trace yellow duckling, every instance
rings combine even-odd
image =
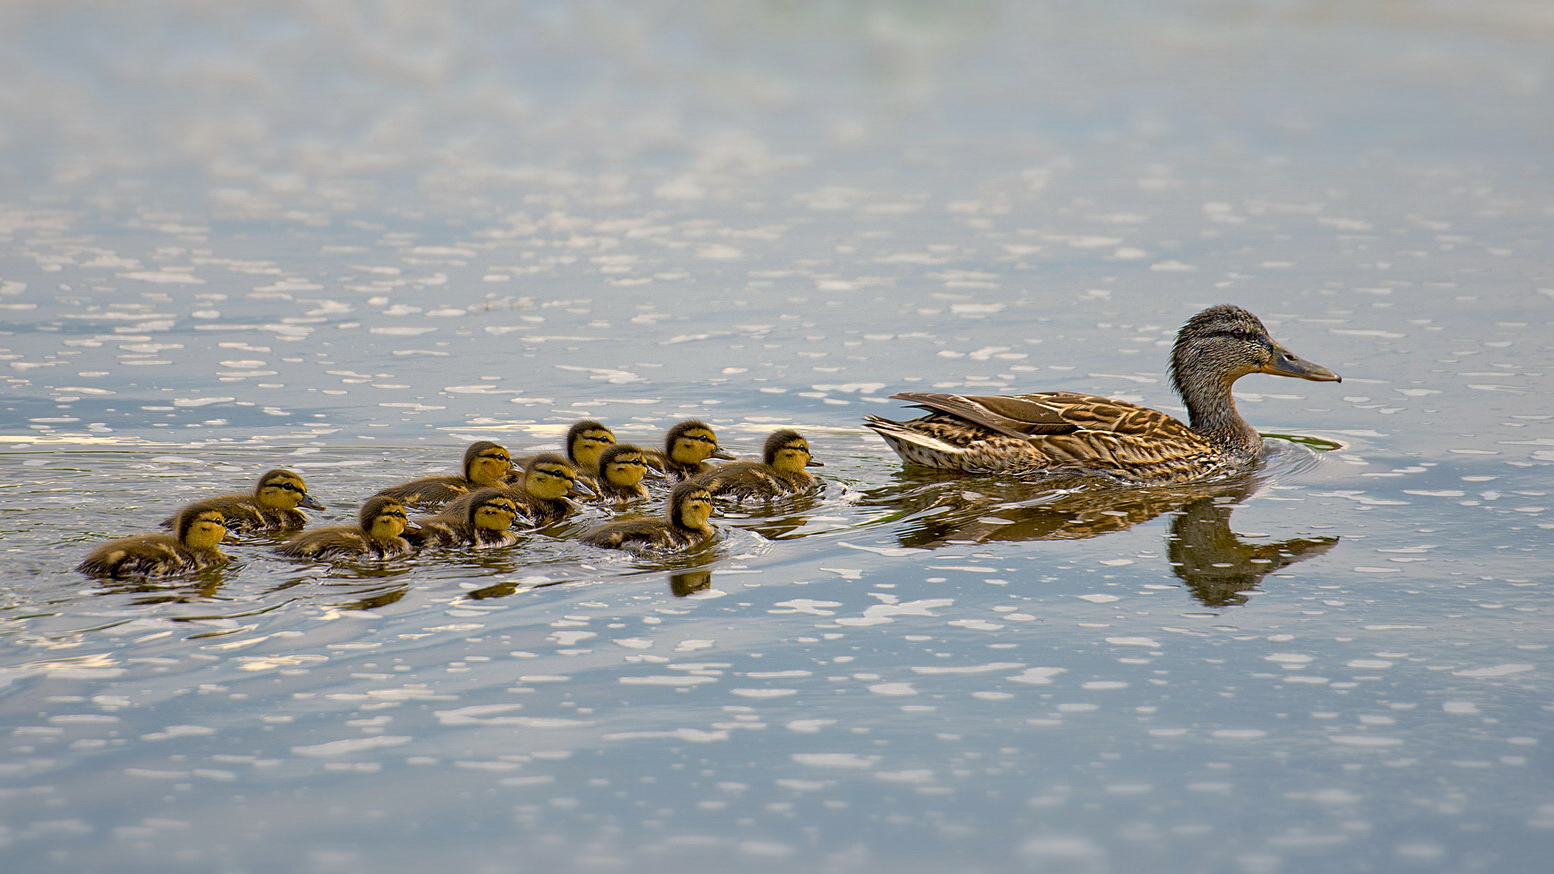
[[[184,508],[175,519],[174,535],[148,534],[113,541],[94,549],[76,569],[82,573],[107,578],[172,576],[192,573],[225,565],[229,559],[218,547],[228,532],[221,511],[214,506],[197,503]]]
[[[212,507],[222,512],[228,533],[235,535],[262,534],[300,530],[306,526],[307,518],[298,507],[320,510],[327,509],[309,496],[305,482],[299,474],[285,469],[267,471],[259,480],[253,493],[224,495],[197,502],[202,506]],[[178,518],[176,514],[161,523],[163,527],[172,528]]]
[[[404,505],[398,500],[380,494],[367,500],[360,509],[356,525],[335,525],[302,532],[276,549],[280,554],[291,557],[318,559],[343,558],[392,558],[412,551],[413,546],[406,538],[408,519]]]
[[[716,535],[716,528],[709,523],[713,510],[712,497],[706,488],[692,481],[685,481],[673,488],[666,506],[664,519],[634,519],[609,522],[585,532],[579,539],[594,546],[638,552],[656,552],[681,550],[703,543]]]
[[[721,466],[694,477],[692,481],[702,485],[715,497],[766,500],[813,490],[820,482],[804,468],[824,465],[813,459],[806,439],[793,429],[783,429],[773,433],[764,444],[762,462],[744,461]]]
[[[708,458],[732,459],[732,456],[719,448],[714,430],[706,424],[698,420],[686,420],[676,424],[667,432],[664,452],[654,454],[654,462],[671,482],[687,479],[712,469],[713,465],[707,464]]]
[[[619,503],[649,498],[649,492],[642,482],[649,469],[646,455],[642,449],[630,444],[616,444],[606,448],[600,455],[597,489],[602,498]]]
[[[469,446],[464,455],[461,475],[447,475],[422,478],[380,490],[379,495],[391,498],[407,505],[428,508],[436,508],[480,488],[503,485],[511,470],[511,457],[506,448],[492,441],[477,441]]]
[[[456,514],[445,511],[437,515],[415,520],[420,534],[414,538],[420,546],[491,548],[508,546],[517,542],[519,536],[511,529],[516,520],[522,519],[526,525],[529,521],[521,515],[511,497],[501,488],[484,488],[469,495],[467,500],[461,502],[463,512]]]
[[[566,518],[577,510],[577,504],[567,498],[571,493],[589,497],[595,493],[589,486],[581,481],[572,465],[559,454],[545,453],[529,459],[520,484],[503,486],[501,491],[512,500],[519,513],[534,527],[542,527]],[[469,495],[449,504],[443,512],[457,516],[468,512]]]
[[[564,441],[565,454],[579,480],[590,486],[595,486],[600,468],[600,458],[604,450],[618,442],[612,430],[596,420],[582,420],[570,427]],[[509,481],[516,482],[522,479],[522,471],[534,458],[530,457],[514,462],[521,469],[509,477]]]

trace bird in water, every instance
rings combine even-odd
[[[725,497],[737,500],[766,500],[813,490],[820,482],[805,467],[824,465],[813,459],[807,440],[795,430],[781,429],[769,436],[764,445],[762,462],[740,461],[714,468],[694,477],[691,481],[705,487],[713,497]]]
[[[484,488],[469,495],[459,513],[444,512],[415,520],[419,534],[412,539],[420,546],[491,548],[508,546],[517,542],[518,536],[512,529],[515,521],[523,518],[511,497],[502,488]]]
[[[612,430],[596,420],[581,420],[570,427],[564,440],[565,454],[579,481],[588,486],[594,486],[600,470],[600,459],[603,452],[618,441]],[[521,482],[522,474],[533,457],[520,459],[513,462],[520,469],[508,478],[509,482]]]
[[[646,453],[638,447],[630,444],[615,444],[605,448],[599,457],[599,475],[596,482],[600,497],[609,501],[621,503],[649,498],[649,492],[642,482],[649,469]]]
[[[1135,485],[1186,482],[1246,468],[1260,458],[1262,438],[1237,412],[1232,395],[1232,383],[1246,374],[1263,373],[1322,382],[1340,382],[1339,374],[1300,358],[1272,339],[1260,319],[1242,308],[1220,304],[1193,315],[1177,335],[1170,361],[1171,382],[1188,410],[1189,424],[1160,412],[1120,400],[1067,392],[981,397],[906,391],[891,397],[928,409],[930,415],[902,423],[870,415],[864,424],[881,435],[905,463],[972,473],[1054,476],[1096,475]]]
[[[532,457],[526,466],[521,483],[501,486],[502,493],[511,499],[519,513],[534,527],[543,527],[563,519],[577,511],[578,505],[567,497],[572,494],[587,496],[594,494],[592,489],[580,481],[573,466],[560,454],[547,453]],[[449,504],[443,512],[457,515],[466,512],[470,497],[466,496]]]
[[[580,536],[582,541],[598,547],[643,552],[662,552],[682,550],[704,542],[715,536],[716,530],[709,522],[713,509],[712,498],[706,488],[692,481],[680,482],[671,492],[662,519],[647,518],[613,521],[594,528]]]
[[[685,420],[671,427],[666,435],[664,451],[652,453],[652,463],[664,472],[671,482],[687,479],[714,468],[707,462],[708,458],[731,460],[733,456],[719,448],[714,430],[706,424],[698,420]]]
[[[492,441],[477,441],[469,446],[464,454],[461,474],[426,477],[382,489],[378,493],[408,506],[435,509],[470,492],[486,487],[502,485],[511,471],[511,457],[506,448]]]
[[[218,547],[227,534],[224,518],[219,508],[211,504],[195,503],[184,508],[175,519],[173,535],[153,533],[112,541],[96,548],[76,567],[79,572],[92,576],[109,578],[178,576],[223,566],[230,560]]]
[[[298,508],[321,510],[327,509],[309,496],[305,482],[301,476],[291,470],[275,469],[261,476],[253,493],[224,495],[199,501],[198,505],[216,508],[223,516],[228,533],[234,535],[266,534],[301,530],[307,525],[307,517]],[[160,523],[167,528],[173,528],[178,518],[177,514]]]
[[[404,505],[398,500],[382,495],[375,495],[367,500],[358,511],[357,524],[328,526],[302,532],[276,549],[280,554],[291,557],[315,559],[388,559],[411,552],[414,547],[405,536],[408,528],[408,518]]]

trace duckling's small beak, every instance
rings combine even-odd
[[[665,479],[666,477],[663,471],[649,463],[645,467],[644,478],[657,481]]]
[[[1260,372],[1275,375],[1300,378],[1312,381],[1331,382],[1341,382],[1341,377],[1336,373],[1326,368],[1301,358],[1278,344],[1273,344],[1274,355],[1269,363],[1260,368]]]
[[[719,447],[720,448],[715,448],[709,457],[727,460],[735,460],[736,457]]]
[[[421,527],[413,523],[407,523],[406,527],[400,535],[407,538],[420,535],[422,531]]]
[[[806,466],[812,466],[816,467],[825,466],[822,462],[815,459],[811,457],[811,458],[806,461]]]
[[[312,498],[311,496],[304,494],[298,504],[299,507],[322,511],[327,509],[326,507]]]
[[[575,479],[572,483],[569,493],[573,493],[587,497],[592,497],[598,494],[595,489],[581,479]]]

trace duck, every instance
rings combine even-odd
[[[511,528],[516,520],[523,519],[511,497],[501,488],[483,488],[469,495],[462,508],[463,512],[456,515],[445,511],[436,515],[415,520],[419,533],[414,540],[421,546],[492,548],[508,546],[517,542],[519,537]]]
[[[271,534],[302,530],[309,520],[299,507],[322,511],[326,508],[309,496],[305,482],[299,474],[287,469],[276,469],[263,473],[252,493],[224,495],[203,500],[197,503],[218,509],[223,516],[228,534],[235,535]],[[177,514],[161,522],[162,527],[173,528],[179,518]]]
[[[376,494],[396,500],[405,505],[429,509],[436,509],[455,499],[481,488],[502,485],[511,471],[512,461],[508,450],[500,444],[490,441],[476,441],[467,448],[463,457],[462,474],[426,477],[382,489]]]
[[[112,541],[95,548],[77,567],[78,572],[92,576],[108,578],[181,576],[223,566],[230,561],[218,546],[227,536],[226,524],[220,508],[212,503],[194,503],[184,508],[174,520],[174,534],[151,533]]]
[[[663,452],[652,452],[651,461],[672,482],[688,479],[714,468],[706,459],[713,458],[732,460],[733,456],[719,448],[715,432],[710,426],[700,420],[690,419],[682,421],[671,427],[667,433]]]
[[[704,542],[715,536],[717,529],[708,522],[713,510],[712,497],[707,488],[694,481],[684,481],[674,487],[666,504],[664,517],[657,519],[646,518],[612,521],[588,530],[579,539],[596,547],[642,552],[662,552],[683,550]]]
[[[617,442],[614,432],[602,423],[595,420],[582,420],[572,425],[567,432],[564,442],[565,456],[574,468],[574,474],[581,481],[590,486],[595,485],[599,472],[600,458],[603,451]],[[531,458],[523,458],[515,462],[519,469],[515,474],[508,477],[510,482],[520,480]]]
[[[380,494],[366,500],[359,511],[356,525],[327,526],[300,533],[276,549],[280,554],[289,557],[315,559],[388,559],[409,553],[415,548],[404,535],[409,531],[408,518],[404,504],[396,499]]]
[[[1170,381],[1188,410],[1187,424],[1165,413],[1120,400],[1070,392],[1044,392],[1007,396],[971,396],[907,391],[891,397],[928,410],[929,415],[902,423],[871,415],[864,421],[908,464],[968,473],[1050,477],[1093,476],[1136,485],[1184,483],[1245,470],[1260,458],[1263,438],[1237,413],[1231,385],[1246,374],[1263,373],[1321,382],[1341,382],[1338,373],[1303,359],[1273,340],[1259,318],[1239,306],[1217,305],[1193,315],[1178,332],[1170,357]]]
[[[649,498],[649,491],[642,482],[649,469],[646,452],[633,444],[615,444],[605,448],[599,457],[599,475],[597,479],[597,490],[601,498],[619,503]]]
[[[527,519],[529,527],[543,527],[566,518],[576,512],[579,506],[567,496],[574,494],[585,497],[594,495],[594,491],[579,479],[575,469],[564,457],[555,453],[544,453],[530,458],[519,483],[500,486],[503,494],[510,498],[521,516]],[[447,505],[443,512],[457,516],[467,512],[471,496],[464,496]]]
[[[797,431],[783,428],[770,435],[764,444],[762,462],[739,461],[718,467],[693,477],[690,481],[700,484],[715,498],[767,500],[814,490],[820,482],[807,471],[806,467],[823,466],[822,462],[813,459],[807,440]]]

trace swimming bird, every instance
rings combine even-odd
[[[477,489],[503,484],[511,469],[511,458],[506,448],[492,441],[477,441],[469,446],[464,453],[462,474],[426,477],[382,489],[377,494],[398,501],[406,505],[433,509]]]
[[[905,423],[869,416],[864,424],[879,433],[906,463],[973,473],[1003,473],[1019,475],[1097,475],[1132,484],[1185,482],[1250,466],[1262,451],[1262,437],[1236,412],[1231,385],[1244,374],[1261,373],[1325,382],[1341,382],[1338,373],[1300,358],[1272,339],[1259,319],[1243,308],[1220,304],[1197,313],[1180,329],[1171,354],[1170,373],[1173,386],[1187,407],[1190,425],[1160,412],[1120,400],[1067,392],[981,397],[906,391],[891,397],[928,409],[929,415]]]
[[[651,462],[664,472],[667,478],[672,482],[683,480],[712,469],[713,465],[707,464],[707,458],[734,459],[731,455],[719,448],[714,430],[702,421],[692,419],[682,421],[671,427],[666,435],[664,451],[651,453]]]
[[[174,576],[192,573],[225,565],[229,559],[218,547],[228,533],[220,508],[210,504],[194,503],[184,508],[175,519],[173,535],[153,533],[112,541],[96,548],[76,567],[79,572],[93,576],[112,578]]]
[[[807,440],[795,430],[783,429],[772,433],[764,444],[762,462],[740,461],[718,467],[693,477],[691,481],[704,486],[713,497],[766,500],[812,490],[820,482],[804,468],[824,465],[813,459]]]
[[[596,420],[582,420],[570,426],[564,441],[564,449],[567,460],[573,465],[575,475],[589,486],[594,485],[599,472],[600,457],[603,451],[617,442],[612,430]],[[508,478],[510,482],[521,480],[522,472],[533,458],[516,459],[514,464],[520,469]]]
[[[692,481],[678,483],[672,491],[666,504],[664,517],[659,519],[632,519],[609,522],[587,531],[580,537],[582,541],[598,547],[634,551],[669,551],[685,549],[703,542],[715,536],[716,530],[709,521],[713,508],[711,496],[706,488]]]
[[[597,489],[601,497],[617,503],[648,498],[650,493],[641,482],[649,469],[644,450],[630,444],[615,444],[605,448],[599,457],[599,475],[597,479]]]
[[[588,485],[580,481],[573,466],[559,454],[547,453],[530,458],[521,482],[500,487],[505,495],[511,498],[516,508],[532,527],[542,527],[566,518],[577,510],[577,504],[567,498],[570,493],[589,497],[595,493]],[[470,497],[466,496],[449,503],[444,512],[456,515],[466,512]]]
[[[399,500],[379,494],[369,498],[359,510],[356,524],[327,526],[300,533],[276,549],[280,554],[291,557],[318,559],[350,558],[386,559],[409,553],[414,548],[404,535],[408,528],[408,519],[404,505]]]
[[[469,495],[462,508],[463,512],[456,514],[445,511],[439,514],[414,520],[421,533],[413,539],[422,546],[489,548],[508,546],[518,541],[518,536],[512,529],[513,523],[522,517],[512,499],[503,488],[483,488]]]
[[[217,509],[223,516],[228,533],[235,535],[272,533],[300,530],[307,525],[307,517],[297,507],[321,510],[326,508],[310,497],[302,477],[291,470],[277,469],[262,474],[253,493],[224,495],[203,500],[197,504]],[[162,527],[173,528],[178,518],[177,514],[161,522]]]

